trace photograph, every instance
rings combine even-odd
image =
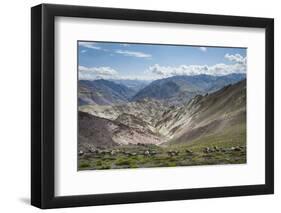
[[[274,122],[274,93],[274,31],[274,12],[261,14],[254,10],[249,10],[247,14],[232,10],[222,14],[211,4],[202,4],[201,12],[196,8],[184,10],[167,7],[153,9],[151,1],[149,6],[137,8],[121,5],[70,5],[45,3],[31,6],[30,51],[31,61],[23,59],[30,67],[31,75],[23,75],[28,77],[30,97],[23,100],[30,100],[30,148],[28,152],[31,158],[29,168],[31,205],[43,209],[127,204],[187,200],[274,194]],[[12,78],[5,78],[10,85]],[[223,211],[230,205],[223,205]]]
[[[77,41],[78,63],[78,170],[89,170],[164,167],[233,164],[246,164],[246,88],[247,48],[196,46],[182,45],[127,43],[86,41]]]

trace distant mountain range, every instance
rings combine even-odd
[[[119,104],[126,103],[135,93],[135,91],[123,85],[115,83],[111,81],[105,80],[96,80],[92,81],[86,80],[80,80],[79,82],[78,89],[78,93],[79,105],[92,104],[106,105]]]
[[[200,94],[211,93],[218,90],[227,85],[233,84],[246,78],[246,74],[229,74],[231,75],[219,76],[204,75],[186,76],[176,76],[158,80],[152,82],[139,80],[96,80],[92,81],[82,80],[79,81],[79,105],[97,104],[100,105],[110,105],[123,104],[129,102],[139,101],[145,99],[149,99],[164,100],[174,105],[175,104],[186,102],[196,95]]]
[[[226,78],[214,77],[216,83],[212,84],[207,80],[211,76],[201,76],[201,79],[196,79],[172,78],[179,87],[188,87],[185,82],[193,82],[192,87],[195,92],[199,88],[211,88],[216,91],[212,93],[197,94],[188,101],[180,105],[170,105],[163,101],[152,98],[146,98],[133,102],[126,103],[119,105],[102,105],[96,104],[79,106],[79,149],[85,150],[90,146],[102,148],[130,144],[144,143],[162,145],[178,145],[190,143],[195,143],[198,145],[206,143],[209,147],[208,141],[215,141],[216,144],[223,143],[231,143],[237,141],[246,141],[246,81],[245,79],[235,83],[223,86],[218,90],[218,86],[228,82],[232,82],[240,77],[237,75],[233,75]],[[163,80],[156,81],[157,84],[166,85],[166,82],[174,82]]]
[[[136,80],[122,79],[118,80],[116,80],[114,79],[109,81],[113,81],[115,83],[120,84],[127,87],[132,90],[136,93],[147,86],[149,84],[153,81],[149,80]]]
[[[204,75],[186,76],[176,76],[158,80],[154,81],[146,87],[141,90],[136,94],[134,96],[131,100],[134,101],[140,100],[146,98],[151,98],[159,100],[169,100],[169,102],[174,104],[180,102],[188,100],[196,95],[200,94],[211,93],[218,90],[227,85],[235,83],[242,80],[246,78],[246,74],[229,74],[231,75],[219,76]]]

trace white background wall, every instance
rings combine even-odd
[[[1,25],[0,40],[1,62],[0,75],[0,131],[0,159],[0,212],[38,212],[41,211],[29,205],[30,189],[30,7],[43,2],[35,0],[24,1],[20,0],[1,1],[0,21]],[[115,1],[111,0],[69,0],[45,1],[45,3],[70,4],[76,4],[94,6],[117,7],[142,9],[163,10],[202,13],[234,15],[269,17],[275,18],[275,107],[275,173],[275,195],[195,200],[122,205],[118,205],[50,210],[52,212],[114,212],[172,212],[229,212],[277,212],[281,201],[281,171],[280,167],[281,155],[279,155],[281,134],[281,122],[280,118],[281,100],[280,92],[281,88],[280,62],[278,59],[281,53],[281,47],[279,41],[281,34],[281,17],[279,1],[275,0],[254,1],[238,0],[234,1],[218,0],[205,1],[201,0],[192,1],[180,0],[161,1],[143,0],[134,1],[126,0]]]

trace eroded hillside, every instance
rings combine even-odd
[[[223,133],[234,127],[245,127],[246,121],[246,79],[233,85],[227,86],[214,93],[196,96],[182,105],[178,106],[169,106],[162,101],[149,99],[112,106],[92,105],[84,105],[79,107],[79,130],[79,136],[81,136],[81,142],[87,141],[87,144],[93,144],[94,146],[105,147],[113,145],[136,144],[155,144],[160,145],[188,143],[204,137]],[[85,121],[85,115],[88,123],[84,124]]]

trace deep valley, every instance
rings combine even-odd
[[[231,74],[223,76],[200,75],[194,76],[177,76],[148,82],[144,81],[124,81],[96,80],[92,81],[80,80],[78,95],[79,108],[78,115],[78,127],[79,131],[78,150],[79,170],[101,169],[137,168],[206,165],[229,164],[237,164],[246,163],[246,74]]]

